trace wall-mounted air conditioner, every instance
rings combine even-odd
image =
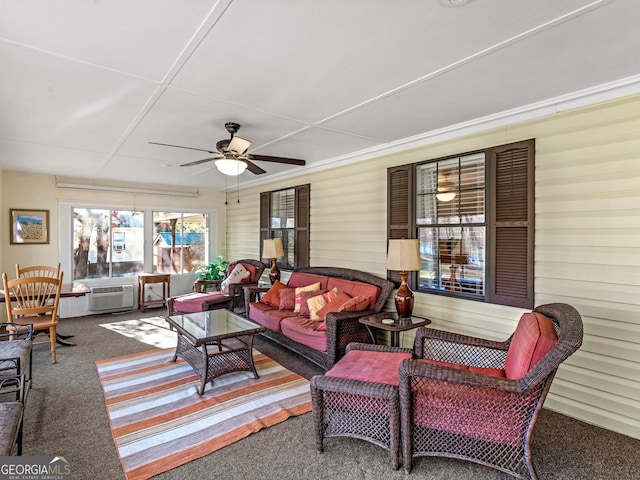
[[[118,285],[116,286],[110,286],[92,287],[89,296],[89,310],[94,311],[101,311],[128,310],[133,308],[134,290],[133,285]]]

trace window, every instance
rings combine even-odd
[[[423,291],[435,290],[463,292],[480,296],[484,296],[485,274],[486,220],[485,209],[485,151],[462,156],[433,161],[416,166],[416,225],[423,264],[418,280],[418,290]]]
[[[194,268],[208,264],[207,247],[209,243],[208,234],[208,215],[201,213],[159,212],[153,211],[154,236],[153,245],[153,266],[154,272],[167,273],[188,273]]]
[[[289,270],[309,265],[309,211],[310,185],[308,184],[286,189],[261,193],[260,206],[260,249],[262,258],[262,240],[269,238],[281,238],[284,250],[284,257],[277,260],[278,267]]]
[[[426,293],[435,293],[527,308],[533,308],[533,283],[534,185],[533,181],[534,159],[534,139],[480,151],[390,168],[388,172],[388,239],[419,238],[422,268],[412,280],[413,288]],[[389,272],[389,278],[397,281],[396,272]]]
[[[152,211],[148,209],[130,210],[73,207],[68,206],[73,221],[72,236],[73,279],[78,280],[135,276],[145,271],[145,261],[152,266],[152,272],[171,273],[189,273],[193,268],[207,263],[209,258],[209,214],[203,213],[168,212]],[[68,240],[62,239],[63,246]],[[65,232],[65,228],[61,226],[61,231]]]
[[[73,240],[74,280],[93,278],[119,277],[136,275],[144,271],[144,217],[143,212],[126,210],[114,210],[73,208]]]

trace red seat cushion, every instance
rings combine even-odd
[[[552,321],[542,314],[530,312],[523,314],[513,335],[505,361],[505,372],[508,379],[520,379],[547,353],[554,347],[558,339],[557,334]]]
[[[298,316],[292,316],[292,312],[288,312],[288,317],[282,319],[280,323],[280,328],[283,334],[290,339],[319,351],[326,352],[327,348],[327,334],[326,329],[320,328],[324,326],[324,322],[320,322],[312,320],[308,317]]]
[[[469,366],[461,364],[456,364],[447,362],[428,359],[420,359],[421,362],[444,366],[450,367],[455,369],[468,371],[473,373],[477,373],[486,375],[498,377],[505,378],[506,375],[504,370],[495,368],[492,368]]]
[[[193,293],[179,296],[174,299],[174,311],[177,313],[193,313],[202,311],[202,304],[206,301],[211,303],[224,302],[228,302],[230,298],[226,295],[224,295],[220,292],[210,292],[206,293]]]
[[[277,332],[281,332],[280,324],[282,319],[293,314],[292,310],[279,310],[278,308],[268,304],[260,302],[254,302],[250,303],[249,318],[270,330]]]
[[[325,375],[328,376],[370,382],[387,384],[397,386],[399,385],[399,366],[402,360],[413,358],[410,353],[396,352],[378,352],[362,350],[350,350],[347,354],[336,363]]]

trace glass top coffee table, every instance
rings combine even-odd
[[[253,360],[253,345],[254,335],[265,330],[265,328],[227,310],[220,309],[216,310],[165,317],[171,327],[177,331],[178,339],[173,361],[180,357],[190,364],[202,381],[197,393],[203,394],[206,383],[210,381],[212,385],[215,378],[225,374],[237,371],[251,371],[255,378],[259,378]]]

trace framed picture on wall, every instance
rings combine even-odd
[[[10,229],[10,244],[49,244],[49,210],[10,209],[10,220],[11,224]]]

